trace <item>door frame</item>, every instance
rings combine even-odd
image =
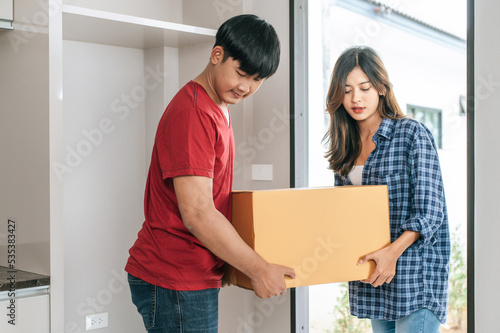
[[[308,71],[308,50],[308,0],[290,0],[289,8],[290,22],[290,157],[290,187],[307,187],[308,159]],[[474,289],[475,259],[474,227],[475,219],[475,133],[474,129],[475,123],[475,104],[474,100],[475,92],[474,47],[475,21],[474,0],[467,0],[467,42],[466,46],[467,68],[467,168],[467,302],[467,333],[473,333],[475,325],[475,296]],[[309,331],[309,292],[308,287],[301,287],[291,289],[291,333],[305,333]]]

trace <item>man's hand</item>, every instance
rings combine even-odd
[[[292,278],[296,278],[295,271],[291,268],[285,266],[273,264],[267,264],[265,269],[259,272],[250,278],[252,286],[257,296],[261,298],[267,298],[280,295],[284,295],[286,291],[285,276]]]

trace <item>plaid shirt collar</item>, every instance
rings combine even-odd
[[[387,118],[383,118],[381,123],[375,135],[374,135],[372,139],[376,144],[378,141],[379,137],[383,137],[388,140],[391,140],[394,134],[394,132],[396,125],[396,121],[392,119]]]

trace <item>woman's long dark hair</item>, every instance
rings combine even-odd
[[[357,46],[345,50],[338,59],[333,70],[331,81],[326,100],[326,109],[330,116],[330,123],[329,130],[325,136],[325,140],[329,143],[329,149],[325,157],[328,159],[330,169],[343,176],[347,175],[352,169],[361,151],[361,141],[357,122],[346,111],[343,105],[347,75],[355,68],[360,67],[369,79],[373,87],[380,93],[377,111],[384,118],[397,119],[405,116],[396,101],[386,69],[377,53],[371,48],[363,46]]]

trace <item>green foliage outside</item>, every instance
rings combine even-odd
[[[466,259],[464,253],[464,249],[465,247],[459,235],[458,226],[452,234],[451,241],[450,275],[449,280],[449,304],[448,323],[458,329],[463,328],[465,319],[467,306],[467,270]]]
[[[348,282],[344,282],[339,284],[341,291],[341,293],[337,300],[336,304],[334,308],[334,315],[336,318],[335,324],[333,331],[327,330],[326,333],[364,333],[371,332],[371,328],[370,321],[366,319],[359,319],[356,317],[350,315],[349,307],[348,288]]]

